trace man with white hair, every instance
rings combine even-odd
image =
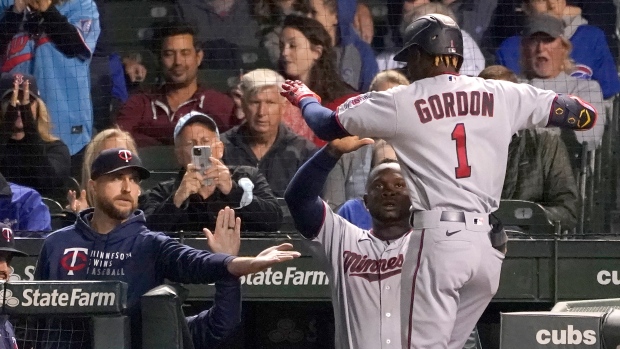
[[[287,99],[280,95],[281,89],[284,79],[281,75],[271,69],[257,69],[242,76],[240,86],[242,94],[242,106],[247,121],[242,125],[235,127],[221,136],[225,148],[223,161],[230,165],[242,165],[256,167],[264,174],[271,188],[276,196],[282,197],[287,186],[299,167],[317,150],[314,144],[290,130],[282,121],[282,117],[288,103]]]

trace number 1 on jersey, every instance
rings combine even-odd
[[[458,165],[455,169],[456,178],[466,178],[471,176],[471,167],[468,163],[466,142],[466,138],[465,127],[463,123],[458,123],[455,127],[451,134],[452,140],[456,141],[456,148]]]

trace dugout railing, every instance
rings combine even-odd
[[[119,281],[82,281],[78,282],[62,281],[11,281],[0,283],[0,294],[1,314],[7,315],[14,328],[18,347],[29,349],[51,348],[92,349],[130,349],[129,318],[123,314],[127,307],[127,284]]]

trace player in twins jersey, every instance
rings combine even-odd
[[[343,153],[353,151],[373,140],[348,137],[341,140],[335,140],[317,153],[300,168],[287,188],[285,198],[297,228],[306,238],[312,239],[311,247],[317,257],[325,266],[331,286],[336,328],[336,348],[361,349],[400,348],[400,294],[401,272],[410,236],[410,202],[407,188],[398,163],[393,160],[376,166],[369,175],[366,186],[367,193],[364,199],[373,222],[371,231],[362,230],[334,213],[326,203],[319,197],[329,174]]]
[[[351,135],[383,138],[394,147],[409,188],[413,211],[413,228],[403,270],[401,294],[402,347],[419,349],[462,348],[470,332],[497,290],[504,255],[490,243],[491,229],[488,216],[498,208],[505,173],[508,147],[512,135],[521,129],[550,126],[581,130],[592,128],[597,118],[596,110],[578,98],[524,85],[457,75],[462,62],[463,46],[461,33],[456,23],[447,16],[432,14],[418,18],[406,30],[404,48],[395,56],[395,60],[405,61],[412,85],[396,87],[385,92],[371,92],[348,100],[334,113],[320,106],[319,98],[302,83],[289,81],[283,85],[287,98],[302,109],[304,117],[317,136],[327,141]]]

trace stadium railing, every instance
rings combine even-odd
[[[12,281],[0,283],[0,299],[2,315],[7,315],[14,327],[18,348],[83,348],[102,349],[107,348],[130,349],[129,319],[123,314],[127,307],[127,284],[119,281],[81,281],[77,282],[65,281]]]

